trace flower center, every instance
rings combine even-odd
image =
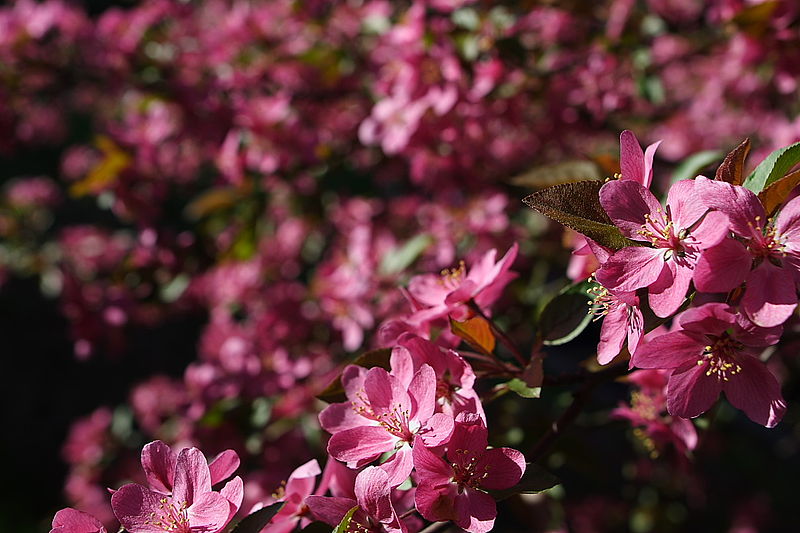
[[[729,376],[733,376],[741,372],[742,368],[736,361],[735,354],[743,348],[742,344],[725,335],[717,340],[712,344],[705,347],[702,356],[697,362],[698,367],[706,365],[706,376],[716,375],[719,380],[729,381]]]
[[[164,497],[159,500],[159,511],[151,513],[149,518],[146,522],[146,524],[154,526],[165,532],[174,533],[189,533],[190,530],[187,510],[189,506],[187,501],[183,501],[177,508],[169,498]]]
[[[380,425],[386,429],[390,433],[409,443],[413,440],[413,433],[409,426],[410,411],[406,409],[401,409],[400,406],[396,406],[390,411],[378,415],[377,419]]]
[[[592,287],[587,292],[594,298],[588,303],[589,307],[589,313],[596,317],[592,321],[597,321],[614,309],[621,303],[619,300],[604,287],[597,285]]]
[[[464,261],[462,260],[457,268],[443,269],[440,273],[441,277],[440,282],[446,289],[454,290],[459,287],[466,273],[466,269]]]
[[[485,465],[482,469],[477,468],[478,457],[470,453],[470,451],[465,449],[457,449],[456,452],[458,459],[452,466],[454,473],[453,481],[459,485],[459,491],[463,491],[464,488],[480,489],[481,481],[488,476],[489,465]]]
[[[768,219],[765,227],[761,227],[761,216],[755,216],[755,225],[748,221],[748,225],[754,237],[747,246],[754,256],[763,258],[768,257],[779,258],[785,256],[785,244],[775,228],[773,219]]]

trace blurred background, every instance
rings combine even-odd
[[[18,0],[0,6],[0,327],[5,365],[0,397],[3,421],[0,531],[44,532],[56,510],[69,504],[94,514],[116,532],[106,489],[139,477],[138,450],[151,439],[201,447],[209,455],[233,447],[242,457],[246,509],[266,499],[294,468],[325,451],[315,415],[323,405],[314,397],[335,375],[342,362],[381,344],[380,325],[409,309],[400,289],[413,274],[440,271],[519,241],[518,277],[495,308],[500,321],[523,347],[532,342],[529,325],[542,303],[564,285],[574,239],[523,206],[520,200],[534,189],[565,180],[611,176],[618,168],[618,135],[626,127],[647,143],[659,140],[654,188],[663,191],[670,181],[710,172],[746,136],[753,141],[750,167],[772,150],[799,140],[800,5],[790,0],[417,1],[163,0],[136,2]],[[794,325],[769,362],[782,381],[790,410],[778,429],[764,430],[724,403],[697,423],[702,440],[690,458],[667,442],[654,442],[608,412],[631,398],[628,384],[603,385],[576,426],[543,462],[564,483],[545,495],[510,500],[502,509],[496,531],[797,531],[795,479],[800,479],[797,336]],[[569,387],[551,387],[537,401],[505,396],[489,405],[493,444],[529,449],[571,399]],[[547,373],[571,372],[593,356],[599,328],[593,325],[573,343],[548,351]],[[572,280],[586,274],[573,261]]]

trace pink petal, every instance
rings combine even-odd
[[[698,291],[711,293],[722,292],[727,292],[739,286],[744,281],[752,266],[752,257],[744,245],[738,241],[726,238],[716,246],[709,248],[702,252],[699,259],[694,268],[693,280]]]
[[[394,445],[399,439],[391,434],[382,427],[378,426],[359,426],[334,434],[328,442],[327,450],[330,455],[340,461],[359,466],[375,459],[383,453],[394,448]]]
[[[493,528],[495,519],[497,515],[496,504],[493,498],[485,493],[468,489],[467,488],[466,493],[470,517],[469,524],[465,527],[459,521],[457,524],[470,533],[485,533],[489,531]]]
[[[316,459],[312,459],[294,470],[290,475],[286,483],[285,492],[287,495],[295,494],[303,498],[311,494],[314,488],[316,477],[322,472]]]
[[[457,521],[460,517],[467,525],[469,520],[469,515],[465,507],[458,509],[456,503],[459,498],[456,485],[449,482],[440,485],[433,485],[426,483],[422,483],[415,489],[415,505],[420,514],[426,519],[432,521],[446,521],[450,520]]]
[[[162,498],[166,498],[163,494],[157,493],[137,484],[129,484],[123,486],[112,495],[111,504],[114,514],[124,528],[128,531],[135,533],[163,533],[163,529],[153,524],[151,513],[160,516],[162,512],[160,507]]]
[[[404,444],[388,459],[379,466],[387,474],[388,478],[386,482],[388,486],[395,487],[406,481],[412,472],[414,466],[411,447],[407,444]]]
[[[677,318],[677,322],[683,330],[700,335],[711,335],[716,336],[720,335],[736,323],[737,316],[733,309],[727,304],[718,302],[710,302],[697,307],[693,307],[680,314]]]
[[[417,435],[426,446],[433,447],[446,443],[450,438],[453,432],[454,422],[452,416],[444,413],[436,413],[427,420],[417,434]]]
[[[391,488],[388,482],[389,478],[386,472],[380,468],[374,467],[368,467],[358,474],[355,483],[355,492],[357,501],[361,508],[365,510],[368,515],[375,518],[380,522],[390,521],[393,513],[390,497]]]
[[[395,411],[411,411],[412,407],[412,403],[407,391],[402,385],[396,377],[388,373],[385,369],[379,367],[375,367],[368,370],[366,378],[364,382],[364,389],[372,410],[376,416],[392,413]]]
[[[654,313],[659,317],[666,318],[675,313],[682,304],[685,298],[691,282],[693,271],[689,266],[679,264],[674,261],[668,261],[667,266],[672,276],[672,282],[665,288],[659,291],[656,283],[650,287],[649,294],[649,304]]]
[[[477,461],[476,469],[478,472],[485,471],[487,475],[480,483],[481,489],[496,490],[510,488],[519,482],[524,473],[526,468],[525,459],[522,453],[514,449],[502,447],[486,450],[481,458]]]
[[[414,464],[420,485],[424,484],[435,486],[441,485],[449,483],[454,473],[450,464],[419,442],[416,442],[412,450]]]
[[[369,420],[355,411],[354,406],[349,402],[329,404],[319,415],[319,421],[322,428],[332,434],[366,424]]]
[[[766,217],[762,204],[753,192],[741,186],[735,186],[725,182],[713,180],[703,177],[697,177],[695,181],[697,185],[696,190],[697,195],[708,208],[721,211],[729,217],[731,228],[735,233],[743,237],[749,238],[753,236],[753,230],[750,224],[754,224],[757,216],[763,221]]]
[[[451,291],[444,286],[441,282],[441,277],[433,274],[425,274],[412,277],[409,282],[408,291],[417,301],[430,307],[444,303],[446,297]]]
[[[368,369],[357,365],[347,365],[342,374],[341,381],[347,397],[351,401],[357,400],[359,394],[362,394],[364,390],[364,384]]]
[[[721,381],[714,375],[706,376],[708,364],[698,365],[693,361],[674,371],[669,379],[667,387],[667,409],[671,415],[686,418],[694,418],[707,411],[717,399],[722,389]]]
[[[706,343],[702,338],[698,339],[683,331],[676,331],[659,336],[640,346],[633,355],[631,363],[634,367],[649,369],[677,368],[690,361],[694,362],[700,358]]]
[[[56,531],[59,533],[106,533],[106,529],[96,518],[89,514],[72,508],[66,508],[58,511],[53,518],[51,533]]]
[[[461,420],[456,423],[450,440],[448,445],[447,456],[448,460],[453,464],[459,464],[464,460],[463,453],[458,451],[466,449],[467,455],[479,457],[483,454],[488,445],[488,431],[482,420],[475,415],[460,415]]]
[[[775,222],[775,228],[779,236],[783,238],[792,249],[796,250],[800,249],[800,197],[796,197],[785,205],[781,210]]]
[[[740,305],[752,322],[761,327],[770,327],[779,325],[786,321],[793,313],[797,305],[797,298],[793,276],[786,269],[775,266],[769,260],[765,260],[748,275],[745,292]]]
[[[437,379],[434,371],[428,364],[423,364],[414,376],[408,388],[408,393],[411,399],[412,406],[410,419],[413,420],[427,421],[433,414],[436,406],[436,399]]]
[[[243,499],[244,491],[242,479],[238,476],[236,476],[224,485],[220,492],[220,493],[229,503],[230,509],[229,516],[229,520],[232,519],[241,506]]]
[[[702,250],[715,246],[731,235],[729,216],[717,211],[710,211],[702,219],[690,232],[690,237],[685,241],[695,249]]]
[[[669,206],[672,220],[678,230],[691,228],[709,209],[696,192],[696,180],[689,179],[676,182],[669,189],[666,205]]]
[[[390,362],[391,374],[395,375],[402,385],[407,387],[410,383],[414,375],[414,361],[409,349],[405,346],[402,345],[393,347],[390,358]],[[397,339],[398,344],[402,343],[400,339]],[[404,333],[401,338],[407,336]]]
[[[206,492],[198,495],[186,511],[190,526],[195,530],[210,533],[216,533],[224,528],[230,519],[230,502],[218,492]]]
[[[611,362],[620,352],[628,336],[628,314],[627,307],[624,303],[620,303],[609,311],[603,319],[600,335],[600,340],[597,349],[597,360],[600,365],[605,365]]]
[[[614,180],[604,184],[599,193],[602,206],[612,220],[625,236],[637,240],[647,240],[638,233],[645,222],[645,215],[654,215],[663,208],[650,191],[637,182]]]
[[[597,280],[605,287],[615,291],[632,292],[639,288],[647,287],[656,282],[665,268],[664,250],[640,246],[623,248],[608,259],[596,273]]]
[[[187,502],[190,506],[199,495],[211,491],[211,479],[208,465],[202,452],[196,448],[185,448],[179,452],[176,464],[176,469],[173,493],[173,499],[180,502]]]
[[[448,294],[445,299],[445,304],[450,306],[469,301],[478,291],[478,286],[476,282],[466,279],[453,291]]]
[[[728,375],[728,381],[723,382],[722,388],[731,404],[745,412],[749,418],[755,422],[770,428],[778,424],[786,411],[787,406],[782,396],[779,383],[773,375],[761,361],[754,357],[743,355],[736,360],[742,370],[734,375]]]
[[[237,454],[234,450],[229,449],[222,452],[213,459],[208,465],[211,478],[211,484],[214,485],[225,480],[231,476],[240,465],[240,460]]]
[[[311,495],[304,501],[308,506],[312,515],[317,519],[332,526],[337,526],[345,515],[354,507],[358,506],[358,502],[354,499],[338,497],[328,497]]]
[[[149,443],[144,446],[141,453],[141,461],[148,483],[153,490],[167,494],[171,493],[173,485],[177,459],[177,455],[168,445],[161,441],[157,440]]]
[[[623,180],[630,180],[649,188],[649,182],[644,174],[645,162],[644,154],[640,145],[635,135],[629,130],[624,130],[620,135],[620,167]]]
[[[651,184],[653,176],[653,162],[655,153],[662,141],[659,140],[646,148],[644,155],[644,179],[643,186],[649,188]]]
[[[629,353],[632,354],[637,350],[644,332],[644,319],[641,310],[637,307],[628,307],[628,330],[627,345]]]
[[[698,437],[697,432],[693,424],[690,420],[678,417],[674,417],[670,423],[670,429],[678,440],[683,444],[687,450],[694,450],[698,442]]]

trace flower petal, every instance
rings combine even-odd
[[[316,459],[312,459],[295,469],[290,475],[286,484],[285,491],[286,495],[295,494],[304,498],[312,493],[315,484],[316,478],[322,472]]]
[[[173,492],[173,499],[180,502],[186,502],[191,506],[196,498],[200,495],[211,491],[211,478],[209,468],[203,453],[198,448],[184,448],[179,453],[177,458],[175,478]]]
[[[597,360],[600,365],[605,365],[611,362],[620,352],[628,336],[628,313],[626,304],[620,302],[606,314],[603,320],[600,333],[600,339],[597,349]]]
[[[661,208],[661,204],[656,199],[650,191],[637,182],[624,180],[614,180],[605,184],[599,191],[601,205],[612,220],[625,236],[637,240],[647,240],[638,233],[642,228],[645,222],[645,215],[655,216]]]
[[[453,432],[454,422],[453,417],[445,413],[436,413],[427,420],[417,434],[418,436],[426,446],[434,447],[446,443],[450,439]]]
[[[234,450],[229,449],[222,452],[213,459],[208,465],[211,478],[211,484],[214,485],[231,477],[240,464],[240,458]]]
[[[693,272],[690,266],[679,264],[674,261],[668,261],[660,279],[649,288],[649,304],[654,313],[659,317],[666,318],[675,313],[684,301],[691,282]],[[666,281],[671,277],[671,282]],[[667,275],[668,271],[671,275]]]
[[[645,158],[641,147],[635,135],[629,130],[624,130],[620,135],[620,164],[622,179],[636,182],[646,187],[649,187],[644,173],[645,163]]]
[[[606,261],[596,273],[597,280],[605,287],[615,291],[632,292],[640,288],[649,286],[657,281],[665,267],[664,250],[640,246],[623,248],[619,250]]]
[[[231,517],[229,501],[219,493],[215,492],[206,492],[198,495],[186,511],[189,524],[193,530],[211,533],[216,533],[222,530],[227,524]]]
[[[705,343],[683,331],[676,331],[659,336],[641,345],[633,355],[631,363],[635,367],[648,369],[675,368],[682,366],[690,361],[693,363],[700,358]]]
[[[706,370],[707,364],[699,365],[692,361],[674,371],[669,379],[667,387],[667,409],[671,415],[686,418],[694,418],[707,411],[717,399],[722,389],[721,381],[716,375],[706,376]]]
[[[175,471],[177,460],[177,454],[166,444],[160,440],[156,440],[145,445],[142,450],[141,455],[141,461],[148,483],[153,490],[167,494],[171,494],[174,481]]]
[[[161,499],[166,498],[163,494],[152,491],[142,485],[134,484],[129,484],[123,486],[112,495],[111,504],[114,514],[125,530],[135,533],[163,533],[163,529],[154,524],[151,513],[161,514]]]
[[[787,406],[782,396],[779,383],[763,362],[749,355],[743,355],[737,359],[742,371],[729,376],[729,380],[723,383],[723,391],[731,404],[745,412],[749,418],[755,422],[770,428],[775,426],[782,418],[786,410]]]
[[[338,525],[350,509],[359,505],[355,499],[339,497],[329,497],[312,495],[306,498],[305,502],[314,518],[334,527]]]
[[[765,260],[748,275],[745,292],[740,305],[752,322],[761,327],[770,327],[779,325],[786,321],[792,314],[797,306],[797,298],[794,279],[791,273],[785,269],[775,266],[769,260]]]
[[[433,415],[436,405],[436,396],[437,382],[436,375],[431,366],[427,364],[423,364],[415,374],[408,388],[408,395],[410,396],[412,407],[410,413],[410,420],[426,421]]]
[[[698,291],[712,293],[727,292],[741,285],[750,271],[752,264],[752,257],[743,244],[738,241],[726,238],[717,245],[707,249],[702,252],[694,268],[693,281]]]
[[[392,449],[398,438],[379,426],[361,426],[335,433],[329,441],[327,448],[329,454],[340,461],[359,466],[375,459],[383,453]]]
[[[57,532],[60,533],[106,533],[106,529],[96,518],[89,514],[72,508],[65,508],[58,511],[53,518],[51,533]]]
[[[483,455],[478,461],[476,465],[476,472],[486,471],[486,477],[479,482],[482,489],[495,490],[499,490],[509,488],[518,483],[524,474],[526,468],[525,459],[522,453],[514,449],[504,447],[486,450]]]

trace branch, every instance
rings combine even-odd
[[[495,323],[492,319],[485,314],[474,300],[475,299],[470,299],[467,303],[468,307],[476,314],[485,320],[486,320],[495,336],[505,345],[515,358],[522,368],[525,368],[527,364],[520,351],[513,342]]]

